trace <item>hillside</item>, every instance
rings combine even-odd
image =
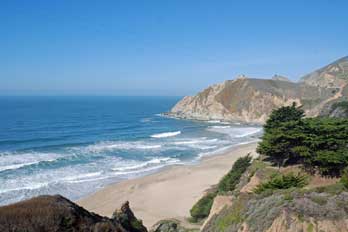
[[[106,218],[90,212],[75,204],[62,196],[57,195],[55,196],[41,196],[6,206],[0,207],[0,231],[5,232],[14,232],[18,231],[35,232],[60,231],[86,231],[102,232],[106,231],[113,232],[147,232],[146,228],[142,225],[141,221],[138,221],[130,209],[127,202],[122,206],[121,210],[115,212],[112,218]]]
[[[303,77],[300,82],[294,83],[281,76],[276,75],[271,79],[262,79],[248,78],[244,76],[238,78],[234,80],[229,80],[222,83],[211,86],[194,96],[186,96],[172,108],[168,115],[180,118],[204,120],[219,120],[263,124],[272,110],[281,106],[289,105],[295,102],[302,106],[308,116],[317,116],[324,110],[330,108],[333,102],[341,101],[347,99],[348,95],[347,82],[348,84],[348,58],[346,57]]]
[[[218,232],[226,231],[231,232],[236,231],[251,232],[268,231],[266,232],[286,231],[290,232],[305,231],[322,231],[329,232],[342,231],[340,232],[348,231],[348,208],[346,207],[348,202],[348,193],[334,178],[333,180],[312,176],[309,177],[309,183],[304,189],[296,188],[282,189],[258,193],[254,193],[253,190],[257,185],[271,179],[273,175],[279,175],[277,169],[271,166],[266,162],[259,160],[255,160],[250,167],[244,174],[235,191],[231,193],[231,199],[230,203],[225,205],[220,211],[210,216],[202,229],[203,232]],[[283,168],[279,172],[284,174],[292,171],[297,172],[301,171],[295,166],[291,167]]]

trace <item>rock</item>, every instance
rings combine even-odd
[[[197,231],[199,230],[188,229],[183,227],[179,221],[172,219],[168,220],[163,220],[155,224],[153,229],[152,232],[190,232]]]
[[[327,88],[340,88],[341,86],[346,84],[348,79],[348,56],[346,56],[326,66],[315,71],[304,76],[299,81],[308,85]]]
[[[277,74],[273,76],[272,79],[272,80],[276,80],[283,81],[291,82],[288,78],[280,75],[278,75]]]
[[[147,230],[145,226],[143,225],[142,221],[137,219],[131,210],[129,206],[129,202],[127,200],[121,207],[121,209],[114,212],[112,216],[112,219],[115,220],[121,224],[123,228],[124,228],[128,231],[137,232],[147,232]]]
[[[6,206],[0,207],[0,232],[15,232],[19,231],[34,232],[60,231],[89,232],[129,232],[146,231],[146,227],[140,230],[135,230],[134,227],[128,227],[127,219],[121,220],[117,218],[112,219],[92,213],[63,197],[59,195],[52,196],[47,195],[37,197]],[[126,209],[127,215],[133,215],[129,207]]]
[[[227,196],[221,195],[217,195],[214,199],[213,204],[211,208],[210,213],[208,217],[203,224],[201,228],[203,229],[205,226],[213,216],[219,214],[221,210],[225,207],[228,207],[232,205],[232,196],[225,195]]]

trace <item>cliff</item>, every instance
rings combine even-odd
[[[203,120],[219,120],[263,124],[273,109],[282,106],[290,105],[293,101],[302,106],[308,116],[319,116],[323,109],[330,107],[333,102],[347,99],[348,95],[347,85],[348,81],[348,58],[344,57],[329,65],[303,77],[300,82],[294,83],[281,76],[277,75],[270,79],[262,79],[248,78],[244,76],[238,78],[234,80],[228,80],[222,83],[211,86],[194,96],[186,96],[172,108],[168,115],[180,118]]]

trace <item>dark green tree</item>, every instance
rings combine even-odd
[[[266,123],[264,126],[265,131],[272,130],[270,129],[277,128],[281,123],[285,122],[296,121],[301,120],[304,116],[304,112],[301,108],[297,107],[295,102],[293,102],[292,106],[286,106],[273,110]]]
[[[288,106],[273,110],[269,118],[264,126],[264,134],[261,141],[258,146],[257,152],[268,157],[272,162],[276,164],[280,167],[288,163],[294,163],[298,162],[301,158],[296,151],[300,146],[301,148],[304,135],[302,132],[303,128],[302,118],[304,117],[304,113],[302,109],[296,107],[295,102],[292,106]]]

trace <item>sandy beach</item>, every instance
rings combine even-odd
[[[132,209],[137,217],[141,219],[148,228],[161,219],[174,218],[181,220],[189,216],[189,211],[193,204],[203,195],[205,190],[214,185],[229,171],[236,159],[249,153],[256,155],[255,151],[256,143],[252,143],[234,147],[220,154],[204,158],[201,162],[195,165],[180,165],[169,167],[162,171],[154,174],[110,185],[99,191],[85,198],[78,200],[77,203],[86,209],[104,216],[111,216],[114,210],[120,207],[122,203],[128,200]]]

